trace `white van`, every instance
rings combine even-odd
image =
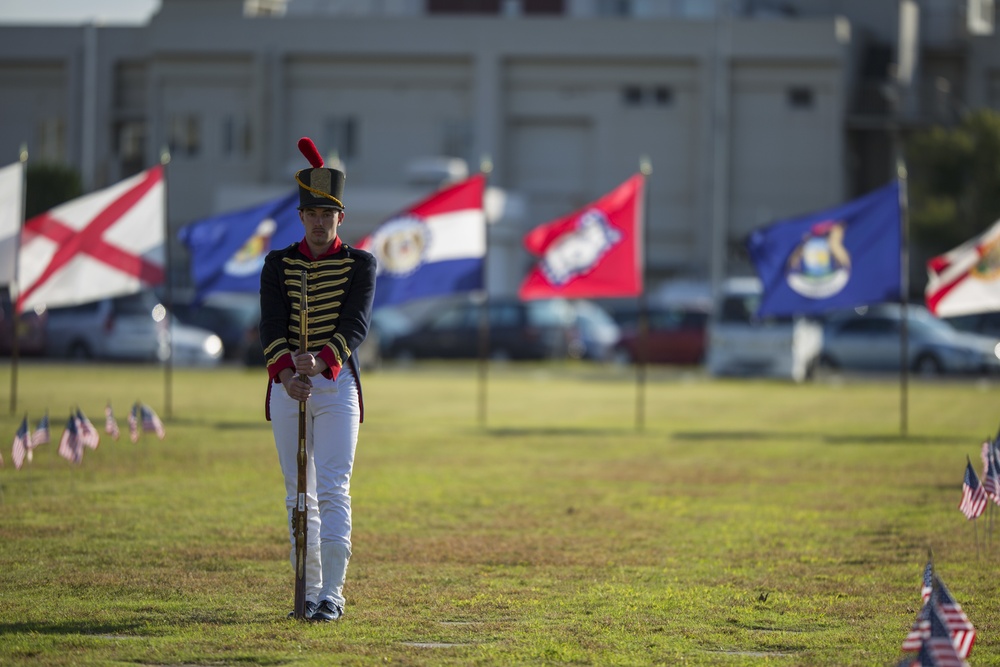
[[[757,319],[756,313],[762,294],[762,283],[756,278],[732,278],[725,281],[714,303],[708,322],[706,364],[707,372],[713,376],[757,376],[783,378],[801,382],[811,377],[817,366],[822,349],[823,336],[821,323],[807,318],[773,318]]]

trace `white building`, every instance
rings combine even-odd
[[[746,232],[775,219],[839,203],[891,179],[890,109],[884,95],[899,33],[896,3],[865,0],[731,0],[520,0],[165,0],[147,26],[0,27],[0,163],[13,161],[25,142],[32,160],[64,162],[81,170],[87,188],[101,187],[158,162],[161,147],[170,146],[169,215],[172,230],[245,199],[247,205],[290,186],[293,171],[305,165],[295,143],[303,135],[343,162],[347,173],[348,241],[356,240],[408,200],[434,188],[412,181],[413,162],[432,156],[462,157],[474,171],[485,156],[492,160],[491,185],[511,195],[515,204],[491,230],[491,292],[512,293],[530,263],[519,242],[526,230],[594,200],[636,172],[643,155],[653,162],[649,186],[649,275],[653,282],[677,276],[715,280],[749,270],[740,252]],[[923,0],[913,93],[900,108],[908,126],[948,119],[958,104],[1000,108],[1000,51],[995,36],[970,32],[968,6],[991,8],[993,3]],[[352,212],[351,199],[368,203]]]

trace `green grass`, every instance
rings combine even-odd
[[[1000,384],[974,380],[911,383],[907,396],[907,437],[901,437],[901,392],[893,378],[796,385],[763,381],[719,381],[657,368],[645,386],[644,429],[637,429],[635,376],[628,370],[581,365],[494,365],[484,386],[474,364],[427,364],[365,375],[366,421],[361,430],[354,480],[354,553],[346,586],[347,618],[336,624],[298,623],[285,619],[293,598],[281,480],[263,405],[264,377],[260,369],[173,370],[168,407],[164,372],[152,367],[19,364],[17,412],[9,414],[10,365],[0,365],[0,432],[6,465],[0,473],[0,665],[97,665],[514,665],[892,665],[919,607],[920,575],[931,548],[938,571],[980,632],[969,663],[1000,665],[999,544],[991,544],[988,517],[969,523],[957,510],[966,455],[979,470],[979,443],[998,427]],[[164,416],[168,437],[103,442],[76,467],[56,456],[56,442],[41,446],[30,468],[14,471],[8,447],[25,411],[33,423],[48,409],[57,441],[70,408],[79,405],[99,428],[109,399],[124,429],[127,408],[139,399]],[[478,409],[484,397],[487,405],[485,429]]]

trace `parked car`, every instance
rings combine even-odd
[[[243,359],[247,353],[246,347],[252,343],[247,336],[247,330],[258,325],[260,316],[259,297],[255,295],[230,294],[232,295],[219,295],[203,302],[196,302],[190,299],[171,299],[172,313],[181,323],[208,330],[218,335],[224,345],[224,359]]]
[[[618,335],[618,328],[606,313],[590,301],[574,302],[561,299],[523,301],[509,298],[490,298],[488,307],[489,357],[496,359],[516,359],[607,358]],[[395,358],[477,358],[480,353],[480,325],[484,304],[470,301],[446,306],[410,332],[399,336],[389,345],[388,356]]]
[[[898,304],[881,304],[871,308],[834,315],[827,321],[821,364],[824,368],[881,371],[899,371],[901,355],[901,329],[903,320],[902,307]],[[907,306],[907,363],[909,368],[920,374],[960,373],[992,373],[1000,371],[998,338],[962,332],[933,315],[923,306],[912,304]]]
[[[708,348],[706,354],[706,368],[712,376],[758,376],[784,378],[800,382],[811,377],[816,367],[822,350],[823,326],[813,319],[796,317],[758,318],[756,314],[762,295],[762,286],[758,278],[731,278],[724,283],[708,320]]]
[[[647,333],[645,343],[641,339],[639,328],[640,309],[637,303],[613,307],[610,312],[621,328],[621,337],[615,348],[614,356],[616,360],[625,363],[634,363],[641,361],[648,363],[693,365],[703,363],[706,347],[709,308],[697,306],[671,306],[653,305],[646,308]]]
[[[13,352],[14,331],[16,326],[18,348],[18,356],[36,356],[44,354],[46,342],[46,329],[47,313],[43,310],[37,312],[33,310],[22,314],[16,318],[16,324],[13,314],[14,310],[11,301],[8,287],[1,287],[0,292],[0,356],[11,356]]]
[[[993,311],[966,315],[940,318],[960,331],[988,336],[996,339],[1000,339],[1000,311]]]
[[[68,357],[78,359],[99,359],[145,361],[166,360],[172,352],[172,362],[181,365],[215,365],[222,359],[224,348],[220,337],[207,330],[186,325],[171,316],[169,332],[167,328],[167,311],[152,292],[141,292],[128,295],[95,301],[74,306],[49,309],[47,321],[47,353],[51,356]]]

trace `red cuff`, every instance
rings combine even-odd
[[[340,363],[337,362],[336,357],[333,352],[329,347],[324,347],[322,351],[319,353],[318,358],[324,361],[327,365],[328,369],[322,372],[322,375],[328,379],[336,380],[342,367]]]
[[[286,352],[272,364],[268,368],[269,377],[272,382],[281,382],[278,378],[281,371],[286,368],[295,369],[295,366],[291,354]]]

